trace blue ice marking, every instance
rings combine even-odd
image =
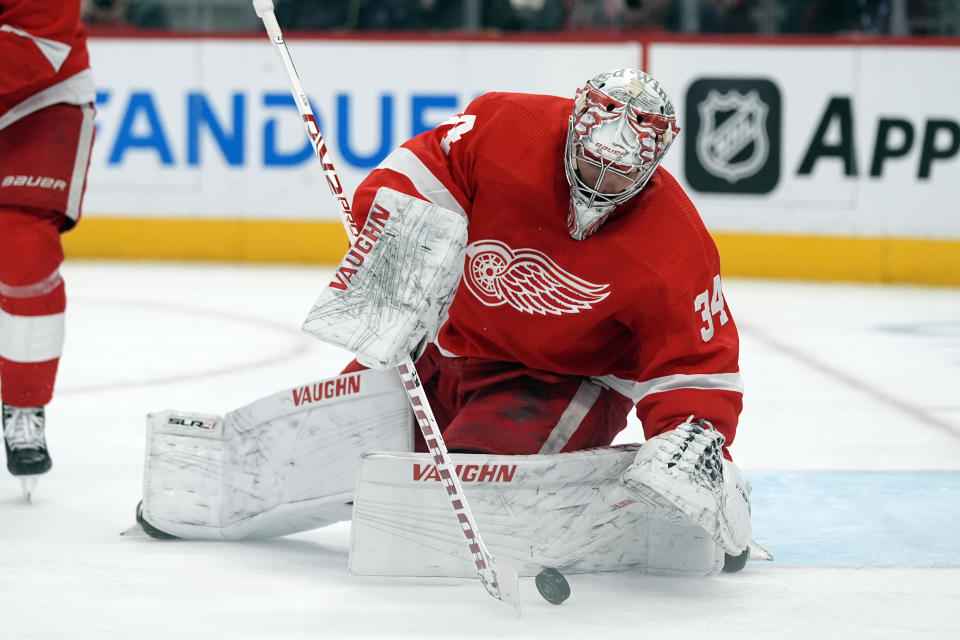
[[[797,472],[770,474],[748,474],[747,479],[752,485],[752,518],[754,539],[772,553],[776,564],[799,566],[960,566],[960,472]]]

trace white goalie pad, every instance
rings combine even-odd
[[[143,518],[159,530],[185,539],[235,539],[273,537],[322,526],[350,518],[350,506],[361,454],[372,449],[412,450],[413,418],[398,373],[367,370],[343,375],[275,393],[222,416],[167,410],[148,415],[143,495]]]
[[[703,576],[719,573],[724,563],[724,552],[701,527],[652,518],[624,492],[619,478],[634,460],[639,446],[631,445],[560,454],[515,456],[479,454],[455,454],[451,455],[483,540],[495,557],[512,565],[521,576],[535,576],[545,567],[554,567],[567,574],[630,569],[643,574]],[[349,565],[353,573],[363,575],[441,577],[476,577],[476,568],[442,486],[437,470],[429,454],[369,453],[363,456],[355,495]]]
[[[304,330],[321,340],[355,353],[359,362],[370,367],[384,369],[396,366],[403,360],[415,356],[419,346],[435,338],[461,278],[467,238],[467,221],[464,215],[384,187],[378,191],[365,225],[338,268],[328,287],[319,297],[303,325]]]

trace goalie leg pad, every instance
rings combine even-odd
[[[686,521],[680,524],[654,518],[628,508],[633,502],[620,484],[620,477],[636,457],[637,445],[565,453],[528,455],[455,454],[451,456],[484,541],[495,556],[511,564],[523,576],[535,576],[545,567],[556,568],[567,574],[627,569],[644,574],[702,576],[720,572],[725,554],[703,529]],[[464,544],[463,533],[454,517],[430,454],[369,453],[363,456],[355,495],[349,569],[359,575],[476,577],[474,560]]]
[[[278,392],[222,416],[168,410],[148,415],[142,517],[156,528],[182,539],[237,539],[273,537],[322,526],[350,518],[350,505],[361,453],[370,449],[412,450],[413,418],[398,373],[364,370]]]

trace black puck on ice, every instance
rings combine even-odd
[[[539,592],[545,600],[555,605],[559,605],[565,601],[570,595],[570,587],[566,579],[558,570],[551,568],[546,568],[537,575],[535,579],[535,583]]]

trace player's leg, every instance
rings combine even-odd
[[[27,115],[0,130],[0,236],[0,391],[2,395],[4,427],[9,469],[16,475],[40,474],[51,467],[45,440],[45,405],[51,400],[62,346],[66,290],[58,268],[64,258],[59,233],[74,226],[79,219],[94,135],[93,107],[56,104]]]
[[[555,567],[566,573],[582,573],[628,569],[639,574],[702,576],[719,573],[723,565],[724,552],[701,527],[688,522],[676,523],[647,516],[644,512],[630,509],[631,501],[618,479],[635,458],[639,444],[566,453],[529,455],[453,454],[454,462],[484,539],[496,557],[506,560],[522,575],[535,576],[545,567]],[[459,542],[456,521],[441,517],[445,507],[439,472],[428,453],[371,453],[363,456],[358,479],[351,541],[350,568],[355,573],[369,575],[468,577],[474,573],[474,560]]]
[[[629,398],[585,378],[531,371],[514,363],[501,363],[471,358],[444,357],[432,343],[417,361],[416,366],[438,424],[450,451],[496,453],[508,455],[573,451],[609,445],[626,424],[627,416],[633,405]],[[427,451],[421,434],[415,435],[415,451]],[[345,368],[344,372],[365,370],[355,359]]]
[[[617,433],[622,430],[633,405],[629,399],[588,379],[551,375],[462,358],[446,358],[429,349],[420,362],[429,378],[425,385],[434,404],[447,409],[452,417],[444,432],[449,447],[454,451],[508,454],[549,454],[576,451],[609,445]],[[712,559],[717,552],[723,560],[723,543],[715,535],[715,528],[702,518],[693,517],[669,501],[653,499],[636,489],[636,478],[631,474],[624,483],[618,475],[610,494],[610,505],[616,503],[641,516],[640,525],[650,534],[645,543],[671,561],[658,565],[658,571],[685,566],[684,555],[674,553],[681,538],[691,557]],[[656,441],[642,446],[639,451],[646,453],[660,444]],[[724,473],[733,478],[735,467],[724,465]],[[745,486],[732,479],[729,487]],[[691,527],[701,535],[687,535]],[[731,516],[742,527],[743,519]]]
[[[8,470],[17,476],[44,473],[52,466],[45,437],[45,407],[51,400],[64,337],[65,287],[59,269],[63,256],[59,232],[61,216],[47,211],[0,205],[0,393],[3,405],[3,424]]]
[[[179,411],[163,411],[147,416],[147,443],[142,507],[139,518],[149,534],[152,529],[180,538],[205,539],[249,539],[284,535],[349,519],[356,475],[362,453],[373,450],[410,451],[413,422],[406,394],[396,371],[363,370],[277,392],[222,416]]]
[[[633,401],[588,379],[558,376],[529,371],[510,378],[506,370],[498,371],[487,363],[474,370],[468,358],[452,365],[434,356],[438,373],[431,382],[439,391],[454,383],[460,390],[460,405],[443,434],[451,450],[507,454],[551,453],[580,450],[608,445],[624,426]],[[736,465],[722,456],[724,437],[707,422],[690,420],[644,443],[637,454],[635,463],[623,474],[623,485],[635,502],[631,508],[642,510],[650,517],[682,525],[692,524],[703,528],[732,559],[745,558],[751,538],[749,488]],[[447,369],[455,365],[458,376],[450,376]]]

